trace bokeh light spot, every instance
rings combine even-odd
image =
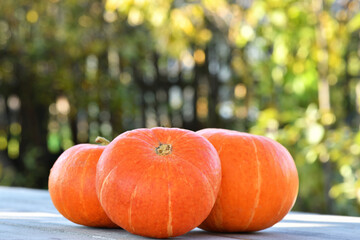
[[[205,61],[205,52],[201,49],[197,49],[194,53],[194,59],[196,63],[200,65],[204,63]]]
[[[59,113],[63,115],[68,115],[70,112],[70,105],[68,99],[64,96],[62,96],[58,98],[56,102],[56,108]]]
[[[245,97],[247,93],[247,90],[245,85],[240,83],[235,86],[234,94],[236,98],[240,99]]]
[[[31,23],[35,23],[37,22],[39,17],[38,13],[34,10],[31,10],[27,12],[26,16],[26,20]]]

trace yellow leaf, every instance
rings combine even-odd
[[[355,31],[359,29],[360,29],[360,13],[359,13],[351,19],[348,23],[347,26],[348,30],[350,33]]]

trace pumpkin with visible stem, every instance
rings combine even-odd
[[[98,198],[105,211],[112,221],[131,233],[148,237],[163,238],[178,236],[183,234],[198,226],[209,214],[216,198],[221,180],[221,168],[218,155],[214,147],[204,138],[191,131],[173,128],[163,128],[159,127],[151,129],[139,129],[123,133],[113,140],[104,151],[100,158],[97,168],[97,177],[96,181]]]
[[[117,227],[107,216],[100,204],[97,198],[95,184],[97,163],[105,147],[92,144],[79,144],[68,149],[62,153],[53,166],[50,172],[48,185],[51,198],[54,205],[63,216],[69,220],[75,223],[91,227],[106,227],[110,228]],[[103,144],[108,144],[104,139],[98,139],[97,141]]]
[[[207,218],[199,227],[208,231],[223,232],[245,232],[262,230],[271,226],[280,221],[290,210],[295,202],[298,191],[298,176],[295,164],[290,154],[282,145],[275,141],[265,137],[235,131],[220,129],[206,129],[196,132],[200,135],[208,139],[217,150],[221,161],[222,169],[222,182],[216,202],[210,214]]]

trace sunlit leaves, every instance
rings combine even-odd
[[[359,13],[348,22],[347,27],[349,32],[353,32],[359,29],[360,29],[360,13]]]

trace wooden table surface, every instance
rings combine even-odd
[[[60,215],[52,204],[48,191],[20,188],[0,187],[0,240],[6,240],[21,239],[30,240],[53,239],[80,240],[87,239],[110,240],[133,239],[148,239],[142,237],[130,234],[124,230],[116,229],[102,229],[86,227],[72,223]],[[246,240],[269,239],[274,239],[301,240],[305,239],[314,240],[324,239],[329,240],[350,239],[348,240],[360,239],[360,217],[352,217],[325,215],[291,212],[279,223],[268,229],[254,233],[243,234],[243,233],[228,234],[220,233],[210,233],[197,228],[184,235],[178,237],[175,239],[242,239]]]

